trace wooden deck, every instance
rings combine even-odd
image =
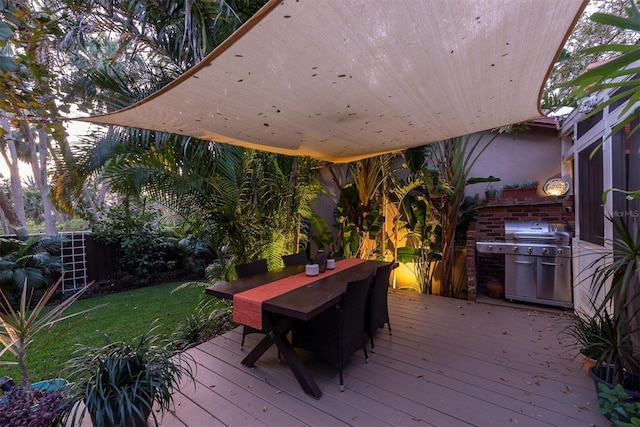
[[[595,396],[593,383],[581,364],[560,340],[563,318],[561,314],[485,304],[418,294],[408,291],[390,291],[390,315],[393,335],[381,328],[376,337],[376,353],[370,353],[368,365],[358,351],[345,371],[345,392],[339,392],[338,372],[307,354],[303,355],[324,394],[318,401],[304,393],[284,362],[278,363],[274,347],[251,369],[239,362],[260,336],[250,335],[244,351],[240,350],[241,332],[237,329],[202,344],[189,351],[197,362],[196,385],[187,384],[175,396],[175,412],[165,414],[161,426],[336,426],[340,425],[373,426],[392,425],[431,426],[605,426],[609,424],[592,403]]]

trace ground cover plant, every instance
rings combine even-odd
[[[115,340],[129,340],[144,333],[152,322],[157,319],[158,333],[170,335],[198,311],[198,303],[203,296],[202,288],[186,288],[173,292],[180,284],[175,282],[152,286],[77,301],[69,308],[68,313],[80,311],[104,304],[104,306],[87,313],[85,321],[66,334],[39,347],[37,352],[30,354],[27,361],[32,382],[60,376],[60,369],[64,362],[69,359],[77,344],[96,346],[104,345],[104,334]],[[20,378],[20,372],[16,366],[3,366],[0,376],[8,375],[14,378]],[[55,328],[64,328],[66,324],[62,323]]]

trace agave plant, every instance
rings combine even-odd
[[[54,338],[76,326],[77,322],[61,330],[52,331],[55,325],[65,320],[85,313],[97,307],[69,314],[64,314],[70,305],[79,298],[90,286],[83,288],[49,310],[45,310],[45,308],[57,291],[62,279],[59,279],[55,284],[48,288],[40,298],[35,306],[30,310],[34,290],[28,291],[26,280],[22,289],[19,307],[15,309],[4,292],[0,289],[0,334],[0,358],[6,353],[11,353],[17,361],[0,361],[0,365],[7,364],[17,364],[22,372],[22,385],[30,385],[26,361],[27,350],[35,349],[48,340]],[[38,334],[39,340],[35,339]]]

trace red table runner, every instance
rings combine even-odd
[[[365,259],[347,258],[336,262],[336,268],[332,270],[327,270],[323,273],[317,276],[308,276],[303,272],[281,279],[266,284],[234,295],[233,300],[233,320],[238,323],[262,330],[262,303],[265,301],[311,283],[329,275],[342,271],[366,261]]]

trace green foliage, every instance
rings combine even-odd
[[[539,181],[535,180],[531,181],[517,182],[505,184],[502,189],[526,189],[537,188],[539,184]]]
[[[194,312],[188,315],[184,321],[178,324],[172,336],[172,340],[178,348],[185,350],[193,346],[201,343],[229,329],[233,326],[231,304],[224,304],[221,308],[219,301],[215,299],[201,300]],[[208,287],[212,284],[207,283]]]
[[[19,308],[15,310],[6,296],[0,289],[1,302],[0,300],[0,343],[2,347],[0,357],[7,352],[13,354],[22,372],[22,385],[29,385],[29,376],[26,361],[27,352],[36,348],[46,342],[45,338],[50,339],[71,329],[75,324],[61,331],[57,331],[56,335],[50,334],[55,325],[65,320],[88,312],[88,310],[68,314],[64,312],[89,288],[86,287],[72,295],[51,309],[45,311],[45,307],[50,301],[56,292],[61,280],[61,278],[42,295],[33,309],[29,310],[33,293],[27,291],[28,287],[26,282],[22,289]],[[0,361],[0,365],[14,363]]]
[[[610,420],[612,425],[622,427],[640,426],[640,402],[633,399],[624,389],[622,385],[618,384],[614,387],[609,387],[605,384],[599,382],[596,402],[599,407],[598,412],[604,415]]]
[[[599,310],[597,306],[593,306],[593,314],[581,312],[572,317],[568,324],[563,329],[562,334],[570,338],[572,341],[571,347],[578,349],[580,353],[587,357],[595,360],[599,366],[612,364],[615,359],[615,355],[619,341],[614,317],[609,312],[606,306]],[[626,347],[631,345],[628,339],[619,343]]]
[[[116,425],[120,421],[123,426],[133,425],[135,419],[145,419],[143,412],[147,411],[153,414],[154,424],[158,426],[158,420],[151,406],[155,404],[162,414],[168,410],[173,401],[172,393],[179,385],[183,377],[194,380],[189,357],[170,342],[161,338],[155,331],[156,327],[152,324],[144,334],[128,342],[123,341],[109,342],[100,348],[81,345],[65,366],[71,383],[71,401],[84,401],[85,406],[78,405],[72,413],[72,423],[81,422],[87,411],[93,416],[95,426]]]
[[[406,185],[402,186],[396,198],[399,203],[399,214],[404,225],[415,232],[417,224],[426,225],[426,221],[409,213],[413,211],[411,194],[417,194],[414,199],[425,205],[424,212],[437,221],[437,225],[420,231],[421,240],[427,249],[436,243],[442,264],[442,294],[449,296],[457,294],[460,288],[454,281],[454,244],[466,241],[466,231],[468,224],[477,214],[477,209],[481,206],[478,202],[478,196],[472,197],[465,196],[465,188],[468,183],[494,182],[498,179],[494,177],[478,178],[469,176],[471,170],[479,158],[500,133],[506,132],[507,127],[496,132],[462,136],[407,150],[405,157],[407,167],[412,174]],[[421,277],[431,271],[429,266],[420,266]],[[430,263],[434,262],[433,257],[424,257],[425,252],[419,252],[423,254],[418,258]],[[422,287],[428,289],[428,284]]]
[[[635,354],[638,350],[633,348],[634,341],[631,337],[639,331],[640,319],[637,308],[638,304],[637,279],[640,272],[640,229],[635,217],[629,227],[623,218],[608,217],[606,218],[611,222],[618,237],[606,243],[612,249],[605,251],[586,268],[594,271],[590,278],[590,291],[592,295],[605,295],[601,302],[596,307],[603,317],[607,315],[608,306],[613,306],[613,327],[616,333],[615,342],[611,343],[606,356],[602,361],[617,366],[617,382],[622,383],[626,373],[640,374],[640,363]]]
[[[370,201],[365,205],[361,204],[358,197],[358,190],[354,184],[350,183],[341,188],[341,196],[338,202],[335,215],[336,222],[341,229],[342,239],[342,256],[347,257],[369,257],[371,253],[363,253],[363,238],[375,239],[378,235],[384,222],[384,216],[381,214],[379,200],[374,203]]]
[[[144,0],[133,5],[128,2],[105,4],[74,2],[71,8],[62,8],[63,14],[58,21],[62,26],[58,41],[68,60],[61,84],[67,96],[64,102],[78,107],[80,111],[93,113],[111,111],[126,107],[161,89],[196,64],[222,42],[263,5],[265,1]],[[214,143],[158,132],[118,128],[105,132],[92,132],[78,145],[74,145],[74,154],[58,165],[55,177],[55,199],[58,206],[68,212],[75,212],[89,217],[94,215],[94,206],[102,207],[101,186],[110,185],[118,193],[132,195],[144,192],[149,197],[187,212],[186,217],[202,214],[202,210],[193,208],[205,207],[203,189],[218,159]],[[167,200],[172,194],[181,196],[172,198],[172,204]]]
[[[587,116],[591,116],[618,101],[628,99],[626,104],[619,114],[620,121],[613,127],[611,134],[615,134],[633,121],[640,112],[636,106],[640,99],[640,80],[637,76],[639,69],[634,63],[640,59],[640,44],[607,43],[584,49],[580,52],[585,55],[609,53],[614,58],[602,64],[587,71],[563,85],[565,87],[574,87],[574,97],[580,99],[602,91],[616,91],[614,95],[599,103]],[[606,13],[594,13],[591,17],[592,21],[622,30],[628,30],[637,35],[640,31],[640,12],[635,1],[630,0],[626,9],[627,17],[624,17]],[[638,130],[638,126],[632,129],[632,133]]]
[[[576,98],[571,94],[573,87],[565,84],[584,72],[589,65],[610,59],[612,55],[608,52],[590,53],[585,53],[586,48],[612,43],[633,45],[639,40],[638,34],[600,23],[590,19],[594,12],[615,15],[620,15],[624,14],[625,7],[629,5],[629,0],[608,0],[606,1],[591,1],[576,24],[565,45],[557,61],[554,65],[546,85],[541,107],[543,111],[554,110],[562,106],[576,106]]]
[[[32,236],[25,241],[13,239],[0,238],[0,289],[12,298],[18,295],[24,283],[28,283],[29,287],[36,289],[51,285],[61,270],[60,248],[63,238],[59,237]]]
[[[393,250],[397,261],[405,263],[414,263],[414,275],[415,275],[421,292],[430,294],[435,263],[441,259],[441,229],[437,220],[434,216],[428,198],[423,192],[421,186],[426,182],[433,184],[438,177],[431,172],[425,170],[427,179],[419,178],[412,180],[409,176],[409,181],[397,180],[396,184],[390,194],[390,201],[398,206],[398,213],[394,221],[394,232],[389,239],[389,248]],[[400,247],[394,247],[398,235],[406,235],[406,246]]]
[[[384,212],[380,209],[386,188],[392,175],[391,164],[396,155],[387,154],[357,161],[348,164],[347,175],[348,182],[344,184],[330,165],[329,168],[334,182],[338,188],[340,195],[335,215],[336,222],[340,228],[342,243],[342,256],[347,257],[369,258],[376,255],[385,255],[379,253],[383,243],[377,240],[384,224]]]
[[[143,206],[139,209],[126,206],[122,208],[111,208],[106,212],[103,220],[93,226],[93,233],[98,242],[106,244],[117,244],[119,249],[118,262],[120,272],[136,276],[143,280],[147,279],[152,272],[166,271],[170,265],[168,255],[177,244],[177,240],[164,235],[163,230],[157,218],[157,213]]]

